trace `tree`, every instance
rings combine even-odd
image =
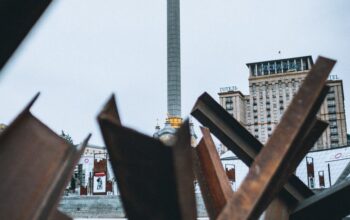
[[[74,145],[73,141],[70,135],[66,133],[62,130],[61,133],[61,137],[63,138],[68,142],[73,145]]]
[[[74,173],[71,178],[71,180],[69,185],[69,189],[74,193],[75,193],[76,185],[76,176],[75,178]],[[72,145],[74,145],[73,141],[70,135],[66,133],[62,130],[61,133],[61,135],[59,135],[69,143]]]

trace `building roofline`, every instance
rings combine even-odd
[[[344,145],[346,146],[341,146],[324,149],[321,149],[309,151],[309,153],[319,152],[324,151],[336,150],[345,148],[349,148],[350,146],[348,145]]]
[[[329,79],[325,82],[329,83],[333,83],[332,82],[336,83],[340,83],[343,84],[343,80],[341,79],[331,80],[333,79]]]
[[[326,149],[313,150],[308,152],[309,153],[313,153],[325,151],[339,150],[340,149],[349,148],[350,146],[348,145],[344,146],[334,147]],[[227,157],[220,157],[220,160],[242,160],[240,159],[236,156],[229,156]]]
[[[271,79],[271,81],[275,80],[275,78],[286,77],[300,76],[308,74],[309,70],[305,70],[303,71],[289,72],[283,73],[279,73],[270,75],[254,76],[249,76],[248,81],[253,81],[265,79]]]
[[[219,97],[220,95],[233,94],[238,94],[242,96],[243,97],[247,96],[245,95],[240,91],[238,90],[234,91],[220,92],[218,93]]]
[[[90,144],[89,144],[85,147],[87,148],[91,148],[102,149],[106,149],[106,147],[105,146],[101,146]]]
[[[249,65],[256,64],[264,63],[268,62],[277,61],[283,61],[292,59],[303,58],[312,58],[310,59],[311,61],[311,65],[315,64],[314,63],[311,55],[309,55],[307,56],[293,57],[289,58],[279,59],[268,60],[255,62],[247,63],[246,64],[247,67],[249,67]]]

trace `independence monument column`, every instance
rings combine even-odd
[[[181,114],[181,71],[180,48],[180,4],[179,0],[167,0],[167,99],[168,115],[168,119],[173,128],[177,128],[181,125],[182,121]]]

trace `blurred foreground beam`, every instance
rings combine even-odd
[[[220,141],[224,144],[241,159],[249,167],[256,156],[263,146],[260,142],[226,111],[211,97],[206,93],[205,93],[199,97],[193,109],[192,115],[196,117],[202,124],[210,128],[214,134],[218,137]],[[300,201],[313,195],[313,192],[298,178],[294,175],[292,175],[284,186],[284,189],[279,193],[283,200],[279,199],[270,205],[268,211],[267,209],[266,217],[271,220],[276,219],[280,220],[289,216],[285,214]],[[312,129],[309,133],[306,133],[304,141],[300,146],[312,146],[311,142],[315,142],[315,139],[327,128],[327,123],[317,120]],[[320,96],[320,101],[327,95],[328,87],[325,87]],[[304,152],[309,150],[311,148],[304,148]],[[299,155],[304,155],[304,153],[300,151]],[[279,215],[275,213],[281,213]]]
[[[230,150],[249,167],[250,167],[255,158],[263,147],[263,144],[258,140],[247,130],[221,106],[208,94],[204,92],[198,99],[191,113],[201,124],[209,128],[212,133]],[[300,201],[314,194],[299,178],[294,175],[292,175],[287,183],[281,193],[284,198],[293,202]]]
[[[328,76],[336,62],[323,57],[319,57],[292,101],[272,135],[251,166],[248,174],[237,191],[218,218],[219,220],[226,219],[257,219],[268,206],[287,181],[293,169],[289,162],[295,160],[299,155],[300,150],[304,135],[311,129],[310,125],[315,119],[317,112],[324,99],[320,100]]]
[[[307,220],[311,219],[326,220],[330,219],[339,220],[345,217],[350,214],[350,180],[346,180],[316,195],[311,197],[300,203],[291,215],[290,220]]]
[[[177,131],[175,144],[170,147],[165,145],[157,140],[122,126],[115,106],[114,95],[99,114],[98,119],[105,143],[108,150],[115,175],[117,179],[123,205],[128,219],[150,219],[161,220],[196,219],[196,207],[193,182],[194,180],[194,174],[192,168],[191,139],[188,121],[185,121],[181,128]]]
[[[51,0],[1,0],[0,3],[0,46],[0,71],[28,33],[36,22],[40,17],[51,2]]]
[[[55,211],[54,211],[51,215],[48,220],[70,220],[73,218],[71,218],[65,214],[57,210]]]
[[[30,113],[30,108],[34,103],[38,96],[38,94],[9,126],[0,134],[0,172],[7,175],[3,178],[0,187],[0,219],[44,219],[55,218],[58,214],[56,209],[59,199],[71,176],[75,166],[79,159],[85,147],[90,136],[77,148],[71,145],[52,131],[45,125]]]
[[[203,136],[196,148],[195,147],[194,153],[195,169],[196,177],[199,183],[201,192],[205,203],[206,209],[208,213],[210,219],[216,219],[226,204],[228,200],[232,197],[233,193],[229,180],[223,167],[219,156],[213,141],[211,137],[209,129],[201,127]]]

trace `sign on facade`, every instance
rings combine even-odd
[[[106,194],[106,174],[104,173],[95,173],[95,174],[93,178],[93,194]]]
[[[239,89],[235,86],[230,86],[232,87],[224,87],[220,88],[220,92],[227,92],[232,91],[236,91]]]

